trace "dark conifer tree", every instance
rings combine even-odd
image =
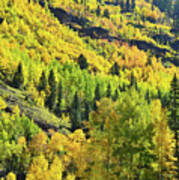
[[[46,106],[50,108],[49,109],[52,111],[55,110],[56,106],[57,90],[56,82],[55,77],[54,71],[52,70],[51,70],[49,75],[48,82],[48,83],[50,87],[50,93],[48,97],[47,96]]]
[[[135,0],[132,0],[132,5],[131,6],[132,10],[134,10],[136,5]]]
[[[101,97],[100,96],[100,85],[98,83],[95,90],[95,100],[99,101]]]
[[[89,102],[85,102],[85,105],[84,118],[87,122],[89,119],[90,107]]]
[[[126,3],[126,11],[129,12],[130,10],[130,0],[127,0]]]
[[[61,106],[63,95],[63,91],[62,82],[60,81],[59,83],[58,90],[57,103],[55,111],[56,115],[59,116],[61,115]]]
[[[121,0],[120,5],[121,9],[124,10],[124,0]]]
[[[116,101],[118,99],[119,95],[118,90],[116,88],[115,93],[113,96],[113,101]]]
[[[104,11],[104,17],[109,18],[110,16],[109,11],[110,10],[106,9]]]
[[[100,16],[101,12],[101,11],[99,4],[96,10],[96,15],[99,16]]]
[[[119,5],[119,0],[116,0],[115,5]]]
[[[157,98],[161,100],[162,100],[162,96],[161,91],[162,90],[158,89],[158,97]]]
[[[133,72],[132,71],[130,78],[130,83],[129,87],[131,87],[135,85],[136,83],[136,79]]]
[[[150,104],[151,101],[150,94],[149,88],[146,93],[145,98],[148,104]]]
[[[39,91],[42,91],[46,89],[47,85],[47,81],[46,76],[44,71],[43,71],[40,78],[38,88]]]
[[[95,90],[94,104],[93,108],[96,112],[97,109],[97,106],[96,101],[99,101],[101,97],[100,96],[100,87],[98,83]]]
[[[125,92],[126,90],[126,85],[127,84],[123,83],[122,91]]]
[[[109,82],[107,89],[107,92],[106,97],[110,98],[111,96],[111,86]]]
[[[83,54],[81,54],[78,58],[78,63],[80,67],[80,69],[87,69],[88,67],[87,59],[85,58]]]
[[[179,146],[178,148],[179,140],[178,134],[179,128],[179,84],[176,74],[175,74],[171,83],[170,101],[170,124],[171,128],[174,132],[175,133],[176,147],[176,156],[178,159],[176,164],[177,166],[177,178],[179,178]]]
[[[17,70],[14,75],[12,85],[14,86],[12,87],[18,88],[22,88],[24,84],[24,80],[23,69],[22,63],[19,63]]]
[[[119,70],[119,64],[118,66],[117,62],[115,62],[112,67],[111,70],[112,75],[120,75]]]
[[[81,106],[79,98],[77,93],[76,91],[72,105],[71,114],[72,130],[72,131],[76,130],[76,129],[81,127],[82,122],[81,113]]]

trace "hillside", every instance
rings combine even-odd
[[[169,179],[173,180],[179,177],[178,141],[179,121],[178,91],[179,63],[179,2],[171,0],[84,0],[1,0],[0,7],[0,156],[0,178],[23,180],[75,180],[79,179],[92,180],[120,180],[127,179],[152,180]]]

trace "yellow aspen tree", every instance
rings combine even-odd
[[[155,134],[153,138],[154,148],[154,152],[153,152],[157,158],[157,161],[153,163],[153,166],[155,170],[157,173],[157,177],[159,180],[163,179],[165,180],[169,179],[174,180],[175,174],[175,168],[176,170],[175,164],[176,158],[174,157],[175,149],[175,141],[173,132],[170,129],[167,122],[166,111],[161,108],[161,104],[159,100],[155,101],[154,101],[152,106],[156,108],[151,109],[153,110],[152,111],[154,127]]]

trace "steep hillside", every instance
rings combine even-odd
[[[147,0],[18,0],[1,0],[0,7],[0,155],[0,175],[8,179],[29,180],[63,180],[81,179],[90,180],[99,179],[108,180],[112,179],[116,180],[125,179],[158,180],[164,178],[177,179],[179,161],[178,156],[178,134],[179,129],[178,122],[178,88],[179,66],[178,1],[169,0],[165,1],[161,0],[153,1]],[[165,2],[168,6],[164,6]]]

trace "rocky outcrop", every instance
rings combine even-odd
[[[84,28],[80,30],[80,35],[83,36],[90,36],[91,38],[100,39],[105,39],[109,37],[109,31],[100,27],[92,27],[88,28]]]
[[[154,53],[157,57],[161,57],[159,56],[166,54],[164,53],[169,52],[169,50],[165,48],[160,48],[151,43],[145,41],[139,40],[131,40],[130,43],[130,45],[135,45],[140,49],[145,51],[149,50],[153,52],[151,53]]]
[[[60,8],[55,8],[49,7],[49,8],[51,12],[52,13],[53,13],[55,17],[57,17],[59,21],[63,24],[65,24],[69,25],[75,23],[81,26],[85,26],[86,23],[89,22],[88,20],[84,18],[80,18],[69,13],[68,13],[64,10]]]
[[[170,45],[174,50],[179,51],[179,40],[175,40],[171,42]]]
[[[165,44],[166,46],[167,43],[172,41],[173,39],[174,38],[166,34],[157,34],[151,37],[156,41],[160,42],[161,44]]]

